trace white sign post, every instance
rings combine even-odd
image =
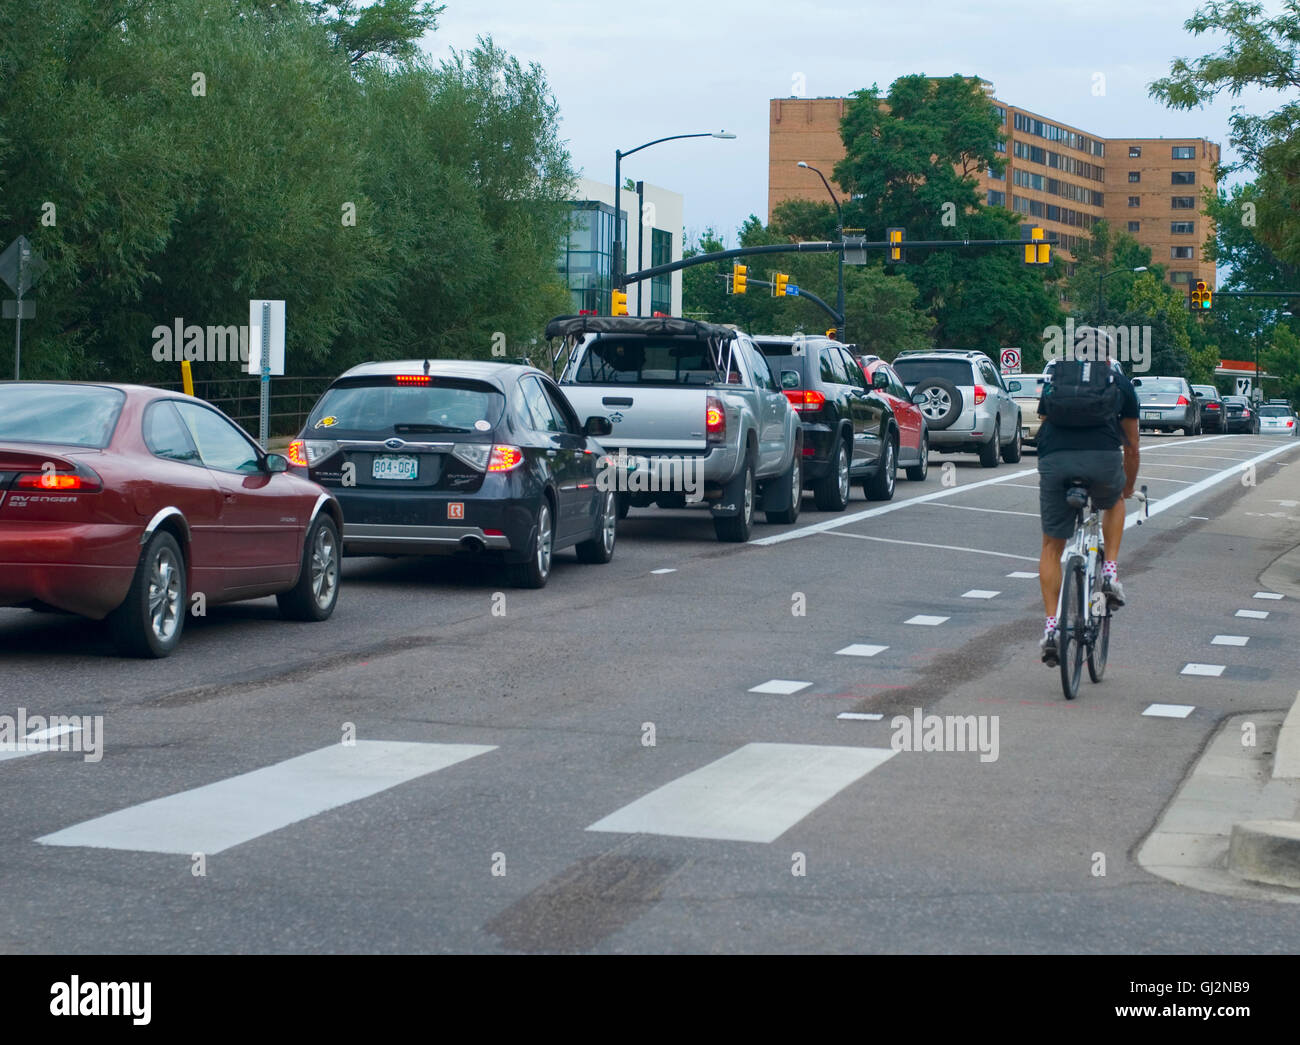
[[[1019,348],[1004,348],[1001,353],[1001,370],[1004,375],[1019,374],[1021,370],[1022,357]]]
[[[285,347],[285,302],[281,300],[250,300],[248,373],[260,375],[261,381],[259,442],[263,450],[267,449],[269,438],[270,393],[270,377],[284,375]]]
[[[1235,379],[1236,394],[1242,396],[1251,396],[1252,380],[1249,376],[1237,376]]]

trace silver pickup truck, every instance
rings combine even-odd
[[[750,538],[755,507],[763,509],[769,522],[793,523],[798,517],[802,494],[802,436],[798,417],[762,355],[747,334],[729,327],[678,318],[567,316],[550,321],[545,336],[561,341],[551,354],[552,367],[564,392],[580,416],[608,416],[614,431],[601,440],[615,462],[634,460],[636,468],[612,467],[621,517],[632,506],[656,505],[666,508],[707,507],[711,511],[718,540],[744,542]]]

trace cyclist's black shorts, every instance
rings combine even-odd
[[[1061,450],[1039,457],[1041,526],[1044,536],[1068,539],[1074,531],[1075,513],[1065,499],[1070,480],[1080,477],[1087,478],[1093,502],[1100,510],[1109,509],[1121,498],[1126,480],[1122,451],[1098,450]]]

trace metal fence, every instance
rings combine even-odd
[[[270,384],[270,438],[296,435],[319,397],[332,381],[333,377],[272,377]],[[254,438],[258,438],[260,421],[260,376],[247,376],[237,378],[193,381],[195,396],[215,405],[237,422]],[[154,383],[151,387],[174,391],[184,391],[182,382]]]

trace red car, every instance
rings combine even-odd
[[[859,360],[868,381],[889,403],[893,410],[900,430],[899,465],[905,466],[909,480],[923,481],[928,471],[928,434],[923,413],[912,401],[902,380],[887,362],[875,355],[862,355]]]
[[[178,644],[187,613],[212,604],[275,595],[284,617],[315,622],[330,617],[338,599],[342,513],[336,500],[313,482],[289,473],[283,456],[265,453],[224,413],[194,397],[132,385],[0,381],[0,605],[62,610],[107,621],[115,642],[125,654],[166,657]]]

